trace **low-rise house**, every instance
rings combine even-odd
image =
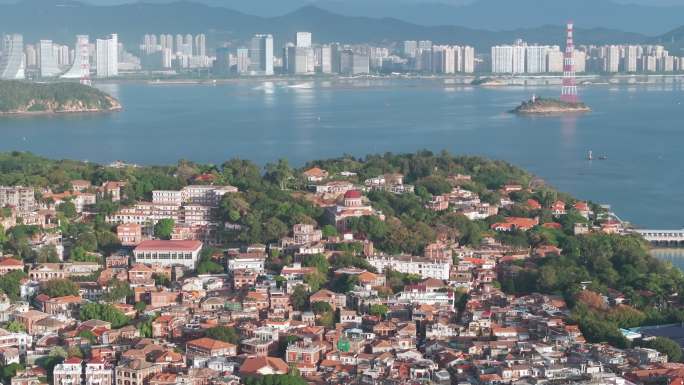
[[[244,360],[239,370],[240,375],[245,377],[254,375],[285,374],[289,373],[289,367],[287,363],[280,358],[267,356],[268,357],[249,357]]]
[[[3,275],[9,272],[17,270],[24,270],[24,264],[21,260],[13,258],[4,258],[0,259],[0,275]]]
[[[122,364],[116,367],[115,372],[116,385],[149,385],[149,379],[156,374],[161,372],[163,369],[162,365],[152,363],[139,359],[133,359]]]
[[[227,265],[228,271],[232,273],[237,270],[250,270],[258,274],[263,274],[265,270],[265,264],[266,256],[262,253],[241,253],[232,258],[228,258]]]
[[[226,342],[206,337],[187,342],[186,347],[187,354],[192,357],[193,356],[215,357],[222,356],[237,356],[237,346]]]
[[[66,321],[70,321],[76,318],[78,310],[83,300],[80,296],[69,296],[51,298],[44,303],[44,312],[53,316],[59,320]]]
[[[82,360],[79,358],[69,358],[62,363],[55,366],[53,370],[53,385],[82,385]]]
[[[313,294],[308,298],[311,304],[318,302],[325,302],[330,304],[333,309],[346,307],[347,299],[345,294],[337,293],[331,291],[326,289],[322,289],[317,292]]]
[[[505,222],[495,223],[490,226],[491,230],[507,232],[517,230],[522,231],[526,231],[531,229],[539,224],[538,219],[539,218],[508,217],[506,217],[504,221]]]
[[[135,246],[142,242],[142,227],[140,224],[132,223],[127,224],[119,224],[117,227],[117,237],[123,246]]]
[[[307,170],[302,173],[309,183],[310,182],[319,182],[329,177],[329,173],[325,170],[318,167],[314,167],[312,168]]]

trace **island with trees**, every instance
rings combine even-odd
[[[96,88],[73,82],[45,83],[37,83],[21,81],[3,80],[0,84],[0,115],[15,115],[38,114],[65,113],[104,112],[121,110],[122,106],[119,101],[110,95]]]
[[[583,113],[590,112],[591,108],[581,102],[574,103],[562,101],[558,99],[544,98],[534,96],[528,101],[521,102],[523,103],[509,112],[521,115],[550,115],[570,113]]]

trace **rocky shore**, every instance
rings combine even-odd
[[[585,104],[580,102],[574,103],[570,103],[555,99],[533,98],[531,100],[523,102],[521,105],[510,111],[511,113],[523,115],[547,115],[554,114],[577,113],[583,113],[590,112],[592,109]]]

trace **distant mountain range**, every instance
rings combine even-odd
[[[118,32],[121,40],[129,46],[137,44],[145,33],[207,33],[209,41],[245,41],[255,33],[272,33],[276,39],[276,48],[281,47],[284,42],[292,40],[295,31],[311,31],[315,42],[393,42],[411,39],[429,39],[439,43],[456,43],[474,45],[478,50],[488,49],[491,45],[511,42],[517,38],[544,44],[564,45],[564,28],[560,22],[555,25],[497,31],[456,26],[425,26],[391,18],[378,18],[345,16],[312,6],[306,6],[284,15],[275,17],[262,17],[250,15],[230,9],[183,1],[171,3],[136,3],[111,6],[95,6],[68,0],[28,0],[13,4],[0,4],[0,28],[5,32],[19,32],[24,34],[27,42],[48,38],[73,45],[74,35],[84,33],[95,37]],[[678,42],[684,38],[684,30],[676,30],[655,38],[640,34],[604,28],[583,28],[579,23],[575,39],[581,44],[597,44],[630,42],[643,43],[666,40]],[[505,0],[511,3],[535,1],[539,0]],[[600,2],[604,0],[586,0]]]
[[[681,17],[684,13],[684,5],[681,0],[195,0],[207,5],[229,8],[245,13],[265,17],[279,16],[293,11],[304,6],[311,5],[347,16],[361,16],[377,18],[390,17],[422,25],[456,25],[477,29],[504,30],[539,27],[545,25],[560,25],[569,19],[586,28],[604,28],[635,32],[653,36],[667,32],[682,25]],[[137,0],[83,0],[90,4],[107,5],[135,2]],[[174,0],[142,0],[151,3],[167,3]],[[12,3],[18,0],[0,0],[0,3]]]

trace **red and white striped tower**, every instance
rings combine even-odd
[[[90,76],[89,53],[89,40],[87,36],[79,36],[77,50],[76,55],[79,55],[81,75],[80,80],[81,84],[90,86],[91,84]]]
[[[571,103],[575,103],[579,102],[576,81],[574,55],[573,26],[573,22],[567,23],[567,35],[566,46],[564,56],[564,73],[561,94],[561,101]]]

